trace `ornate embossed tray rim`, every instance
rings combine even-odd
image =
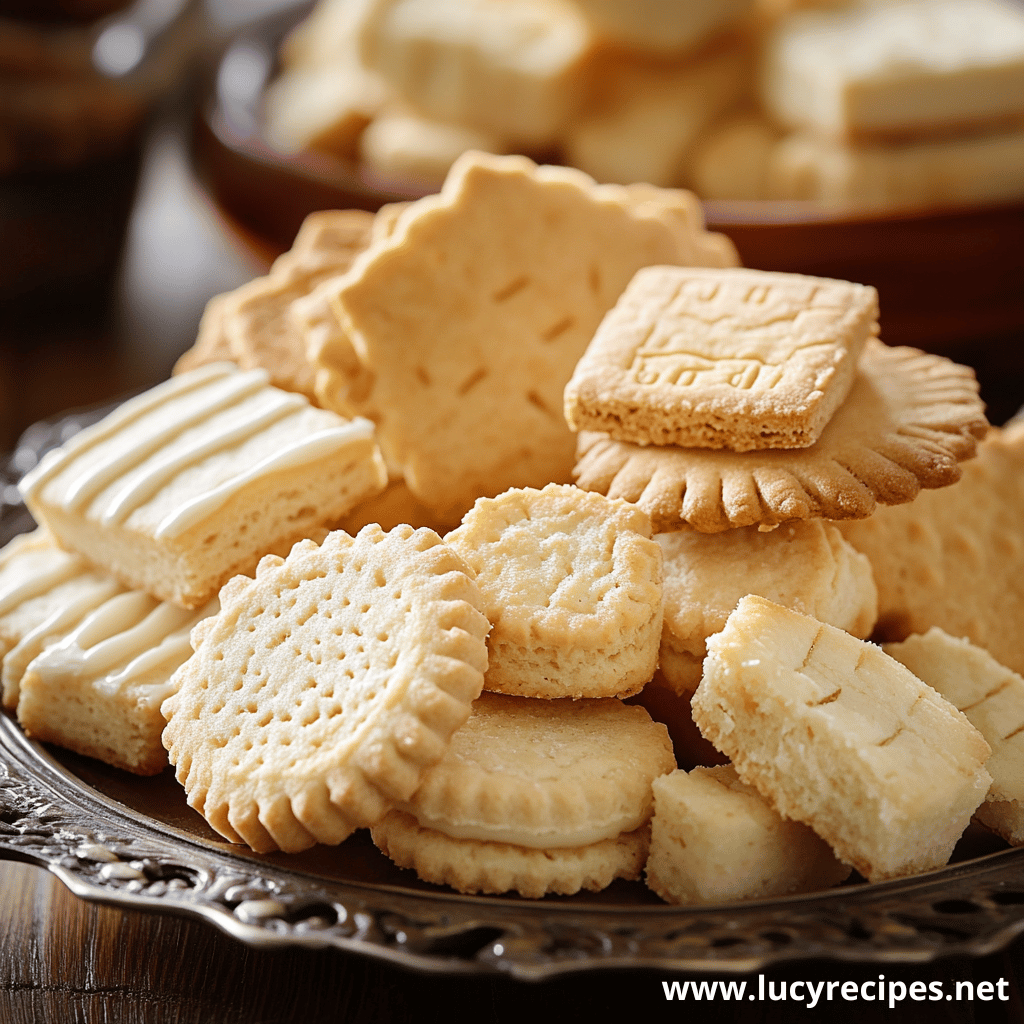
[[[738,904],[685,908],[639,902],[650,893],[639,883],[618,883],[605,893],[539,900],[464,896],[411,880],[409,872],[360,871],[319,873],[316,860],[250,854],[217,839],[179,797],[181,807],[199,826],[180,828],[147,812],[147,782],[67,754],[58,758],[29,740],[7,714],[0,716],[0,858],[26,861],[48,869],[80,898],[126,909],[172,913],[203,919],[252,947],[336,947],[420,970],[444,973],[502,972],[527,981],[596,968],[645,968],[742,973],[791,960],[808,958],[895,963],[923,962],[950,955],[984,956],[1002,949],[1024,931],[1024,849],[991,851],[996,841],[972,826],[955,856],[968,858],[937,871],[889,883],[851,885],[822,893]],[[15,452],[0,464],[0,542],[32,525],[17,497],[14,480],[47,450],[110,409],[80,412],[29,428]],[[103,791],[104,776],[129,796],[126,803]],[[387,863],[364,840],[366,856]]]

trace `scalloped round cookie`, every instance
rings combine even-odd
[[[377,822],[394,802],[410,798],[426,767],[439,761],[453,732],[468,718],[471,702],[479,695],[487,662],[485,639],[489,624],[480,610],[482,598],[463,561],[430,530],[401,526],[388,533],[371,524],[353,538],[340,531],[329,534],[320,546],[309,540],[295,545],[287,559],[267,555],[260,563],[255,578],[235,577],[220,591],[221,611],[192,630],[193,655],[176,673],[177,692],[161,708],[168,722],[162,739],[190,802],[221,835],[261,852],[302,850],[316,843],[340,843],[355,829]]]
[[[569,485],[550,484],[543,489],[512,489],[494,499],[478,499],[459,527],[445,538],[472,568],[484,598],[484,611],[493,626],[488,642],[490,657],[485,683],[486,690],[542,698],[627,696],[638,691],[654,674],[662,626],[662,553],[651,537],[649,517],[635,506]]]
[[[972,457],[988,426],[972,369],[910,348],[890,348],[875,340],[867,341],[849,395],[812,445],[804,449],[734,452],[664,446],[640,446],[598,433],[580,432],[575,474],[579,487],[635,502],[650,515],[656,533],[690,527],[706,534],[751,525],[772,526],[799,518],[860,519],[871,515],[877,504],[895,505],[911,501],[922,488],[946,487],[961,478],[959,462]]]
[[[485,693],[475,702],[467,723],[456,732],[442,759],[426,772],[417,793],[401,808],[413,814],[420,824],[454,838],[498,842],[539,849],[578,847],[605,840],[640,827],[652,813],[652,780],[676,767],[666,727],[653,721],[646,710],[611,698],[543,700]]]
[[[413,816],[399,811],[393,811],[371,828],[371,835],[376,846],[399,867],[412,868],[422,880],[451,887],[460,892],[498,894],[514,891],[527,898],[539,898],[549,893],[572,895],[582,890],[601,891],[617,878],[639,880],[647,857],[650,839],[650,826],[581,848],[541,850],[514,846],[509,844],[453,839],[439,832],[420,826]]]

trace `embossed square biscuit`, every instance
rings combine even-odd
[[[580,433],[576,474],[579,486],[634,502],[650,514],[656,533],[691,527],[706,534],[749,525],[773,526],[790,520],[815,518],[858,519],[870,516],[878,504],[897,505],[915,498],[921,488],[945,487],[961,478],[960,461],[974,457],[977,439],[988,429],[973,370],[910,348],[889,348],[876,340],[866,343],[850,393],[813,445],[802,449],[738,452],[669,446],[641,446],[592,431]]]
[[[859,355],[868,337],[877,332],[878,303],[875,288],[841,281],[751,270],[651,267],[640,270],[599,328],[565,390],[565,416],[575,430],[600,430],[619,440],[647,444],[729,449],[804,448],[813,443],[849,391]]]

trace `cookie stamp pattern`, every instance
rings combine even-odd
[[[773,526],[786,521],[815,518],[860,519],[871,515],[877,504],[896,505],[913,500],[921,488],[945,487],[961,478],[960,460],[972,458],[987,426],[973,370],[910,348],[890,348],[870,338],[864,349],[849,396],[809,448],[738,453],[669,446],[641,446],[589,431],[580,433],[576,474],[578,486],[636,503],[650,514],[656,533],[691,527],[707,534],[747,525]]]
[[[661,550],[651,538],[649,519],[636,507],[566,485],[550,484],[542,490],[511,490],[495,499],[479,499],[459,527],[445,538],[473,569],[485,600],[484,610],[493,627],[488,642],[490,657],[484,688],[497,692],[544,698],[628,696],[641,688],[653,675],[657,662],[662,619]]]
[[[255,579],[237,577],[221,590],[221,612],[192,631],[195,654],[176,674],[178,692],[162,705],[168,724],[162,739],[190,802],[222,836],[260,851],[298,851],[319,842],[335,844],[384,816],[393,801],[407,800],[420,784],[423,770],[441,757],[453,731],[463,723],[482,687],[488,623],[480,611],[480,595],[463,562],[430,530],[399,527],[387,534],[369,525],[355,539],[339,531],[328,535],[321,547],[308,540],[296,545],[286,560],[269,555],[260,562]]]
[[[619,440],[645,444],[749,450],[767,448],[803,448],[813,443],[849,391],[858,357],[868,337],[877,333],[878,296],[872,287],[798,275],[733,269],[651,267],[640,270],[599,328],[565,390],[565,418],[574,429],[602,431]]]
[[[722,632],[709,639],[704,678],[693,699],[693,717],[706,737],[731,758],[740,778],[754,787],[784,816],[809,825],[832,846],[838,857],[874,882],[943,866],[978,805],[983,801],[992,781],[983,764],[992,752],[982,736],[963,714],[876,646],[756,596],[743,597]]]

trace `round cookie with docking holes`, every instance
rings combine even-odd
[[[321,546],[307,540],[295,545],[287,559],[267,555],[260,563],[255,578],[235,577],[221,591],[222,612],[198,625],[191,635],[196,654],[176,673],[177,692],[161,708],[169,723],[162,738],[191,803],[221,835],[259,851],[300,851],[318,842],[334,844],[382,817],[394,801],[407,800],[419,786],[424,769],[440,759],[453,732],[465,721],[482,686],[487,660],[485,640],[489,625],[481,610],[481,596],[463,561],[432,531],[401,526],[388,533],[370,524],[354,538],[340,531],[328,535]]]

